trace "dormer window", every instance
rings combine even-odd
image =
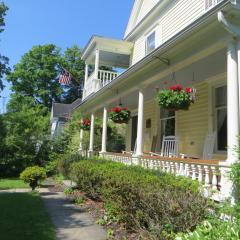
[[[155,31],[151,33],[147,36],[146,41],[146,55],[153,51],[156,47],[156,36]]]

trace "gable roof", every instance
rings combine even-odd
[[[163,0],[135,0],[131,13],[127,26],[124,37],[125,39],[126,37],[145,16],[160,2],[165,1]]]

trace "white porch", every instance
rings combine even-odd
[[[82,59],[86,62],[85,73],[85,81],[84,86],[83,99],[87,98],[90,95],[104,87],[120,75],[125,69],[129,68],[130,64],[130,57],[132,53],[133,44],[129,42],[120,40],[105,38],[97,36],[93,36],[86,47],[83,52]],[[109,67],[113,69],[112,71],[101,69],[101,67]]]
[[[114,161],[118,161],[128,164],[138,164],[146,168],[156,169],[178,175],[189,177],[200,182],[209,189],[217,190],[216,199],[220,199],[230,197],[232,192],[232,186],[227,176],[231,164],[239,160],[233,149],[238,145],[238,139],[240,123],[239,119],[240,103],[239,93],[240,63],[240,38],[228,33],[218,21],[216,15],[211,19],[212,23],[206,23],[189,35],[166,44],[118,77],[118,81],[112,81],[109,85],[110,92],[107,88],[100,89],[81,106],[82,114],[91,114],[92,121],[90,139],[89,153],[92,154],[94,141],[94,116],[103,116],[102,148],[100,153],[105,157]],[[191,150],[191,154],[199,154],[199,160],[188,159],[152,157],[143,153],[149,135],[151,140],[154,135],[161,136],[158,132],[161,127],[159,123],[162,120],[160,116],[160,109],[156,104],[151,111],[146,107],[149,101],[153,101],[157,89],[163,89],[175,83],[181,84],[183,87],[192,86],[196,87],[199,95],[196,103],[186,112],[175,113],[175,135],[181,137],[183,153],[187,153]],[[136,149],[132,155],[107,152],[107,109],[119,105],[119,98],[121,98],[123,105],[128,107],[137,118],[136,131]],[[218,106],[215,102],[216,88],[226,86],[226,99],[221,98],[220,108],[225,110],[224,114],[227,119],[226,128],[226,148],[222,158],[217,160],[210,160],[202,159],[200,155],[204,139],[207,133],[211,133],[218,130],[217,115]],[[151,132],[147,132],[146,122],[149,118],[155,125],[151,128]],[[127,136],[127,151],[132,150],[130,141],[135,138]],[[131,135],[132,121],[130,121],[128,131]],[[165,81],[169,82],[166,87]]]

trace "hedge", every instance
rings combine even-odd
[[[88,197],[95,199],[101,199],[109,211],[122,222],[126,223],[126,226],[131,229],[143,229],[155,238],[160,239],[168,239],[169,234],[191,230],[206,217],[208,205],[208,201],[199,194],[198,189],[198,182],[182,177],[177,177],[170,174],[154,171],[146,170],[140,167],[132,167],[117,163],[104,160],[83,160],[77,163],[72,164],[70,171],[70,178],[77,183],[78,188],[85,192]]]

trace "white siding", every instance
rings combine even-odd
[[[160,13],[158,18],[153,21],[148,27],[139,34],[133,42],[135,42],[132,60],[132,64],[134,64],[140,60],[145,56],[145,39],[148,32],[155,28],[156,28],[156,42],[157,48],[161,44],[165,42],[184,28],[190,24],[198,18],[205,13],[205,0],[176,0],[168,5],[168,7]],[[147,7],[145,10],[147,11]]]

